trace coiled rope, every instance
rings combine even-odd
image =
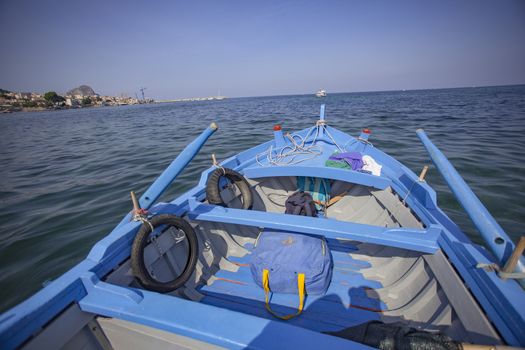
[[[316,144],[321,130],[327,135],[335,146],[342,152],[345,150],[339,146],[326,127],[326,120],[318,120],[315,125],[309,129],[304,138],[297,134],[286,134],[286,136],[290,141],[292,145],[287,145],[279,149],[274,149],[272,145],[270,145],[269,149],[256,155],[256,160],[260,167],[265,165],[262,162],[265,157],[269,164],[277,166],[295,165],[305,161],[313,159],[322,154],[322,148]]]

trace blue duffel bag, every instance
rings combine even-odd
[[[266,309],[275,316],[282,319],[289,319],[300,314],[304,305],[305,294],[325,294],[330,283],[332,272],[332,262],[331,255],[325,240],[305,235],[276,231],[264,231],[259,235],[252,253],[251,272],[255,282],[265,291]],[[274,313],[269,306],[269,292],[282,293],[293,293],[299,295],[299,303],[298,312],[292,315],[280,316]]]

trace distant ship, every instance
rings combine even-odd
[[[227,98],[226,96],[222,96],[220,90],[218,90],[218,92],[217,96],[213,99],[218,100],[223,100]]]
[[[325,90],[319,90],[314,94],[318,97],[326,97],[327,94]]]

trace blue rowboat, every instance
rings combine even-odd
[[[215,161],[201,176],[195,187],[168,203],[156,201],[218,128],[213,123],[175,159],[134,205],[134,209],[104,238],[97,242],[84,260],[28,299],[0,316],[0,349],[116,348],[279,349],[284,348],[319,349],[365,349],[378,345],[367,340],[360,341],[355,333],[364,325],[384,325],[434,337],[437,333],[456,344],[525,346],[525,293],[522,286],[524,274],[522,253],[525,240],[515,246],[448,161],[421,129],[418,134],[432,159],[485,240],[490,251],[472,243],[453,221],[438,207],[436,193],[424,180],[424,171],[419,177],[402,164],[373,146],[367,129],[356,138],[327,125],[323,104],[319,118],[313,126],[287,135],[277,125],[269,141],[220,162]],[[333,263],[331,282],[325,295],[306,295],[303,313],[286,321],[276,318],[265,309],[265,294],[250,275],[251,252],[260,233],[265,230],[283,231],[323,238],[328,245]],[[285,214],[287,198],[298,190],[298,184],[316,184],[319,179],[324,185],[324,193],[318,186],[311,190],[318,212],[316,217]],[[274,293],[271,300],[274,313],[292,314],[297,306],[297,295]],[[363,164],[329,162],[331,155],[358,154]]]

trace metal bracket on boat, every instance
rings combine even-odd
[[[223,166],[220,165],[216,158],[215,154],[214,153],[211,155],[212,159],[212,165],[217,168],[220,169],[222,169],[224,175],[225,173],[226,175],[226,172]]]
[[[136,197],[135,193],[132,191],[130,192],[133,205],[132,217],[131,220],[134,221],[139,221],[144,222],[148,221],[147,219],[147,215],[149,214],[148,210],[140,208],[140,206]]]
[[[429,168],[427,165],[425,165],[422,170],[418,178],[418,181],[421,182],[425,182],[425,180],[424,180],[426,175]]]
[[[505,279],[520,279],[525,278],[525,273],[505,272],[500,268],[500,266],[494,263],[486,264],[488,263],[478,263],[475,268],[480,268],[486,271],[487,272],[496,272],[500,278]]]
[[[512,273],[508,273],[501,271],[498,274],[499,277],[505,280],[506,279],[524,279],[525,277],[525,273],[514,272]]]
[[[525,272],[513,272],[516,267],[518,261],[520,257],[525,249],[525,236],[522,236],[519,241],[511,255],[502,269],[498,264],[494,263],[489,264],[483,263],[478,263],[475,268],[481,268],[488,272],[496,272],[500,278],[505,279],[525,279]]]
[[[501,272],[499,272],[499,276],[504,279],[508,278],[517,279],[525,279],[525,272],[521,271],[515,272],[517,266],[520,258],[525,250],[525,236],[521,236],[519,241],[511,255],[507,261]]]

